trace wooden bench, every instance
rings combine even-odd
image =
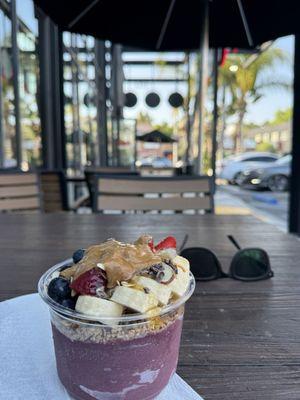
[[[0,211],[13,211],[36,210],[40,210],[41,205],[40,198],[38,175],[34,173],[10,172],[0,173]]]
[[[38,172],[4,171],[0,173],[0,211],[8,212],[11,211],[34,211],[53,212],[64,211],[68,209],[67,203],[66,186],[64,180],[64,175],[62,171],[40,171]]]
[[[138,176],[140,175],[139,171],[130,169],[131,168],[119,167],[89,167],[84,170],[86,181],[90,199],[92,199],[93,195],[93,189],[95,178],[96,177],[100,175],[111,176],[119,175],[121,176],[125,175],[126,176]]]
[[[113,176],[95,175],[92,190],[92,203],[94,212],[115,211],[115,210],[124,211],[159,211],[170,210],[178,212],[183,212],[189,210],[205,213],[213,212],[214,208],[211,178],[206,176],[196,176],[188,177],[184,176],[168,178],[164,177],[157,177]]]

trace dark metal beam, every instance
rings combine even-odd
[[[113,121],[112,125],[113,137],[113,166],[120,166],[120,151],[119,147],[120,137],[120,130],[121,128],[120,121],[123,117],[124,96],[123,89],[124,76],[123,72],[122,55],[122,45],[114,44],[112,48],[112,54],[111,87],[111,99],[113,107],[112,113]]]
[[[106,99],[107,95],[106,84],[106,76],[105,71],[106,65],[105,54],[106,50],[104,41],[95,40],[95,71],[96,93],[97,115],[97,127],[98,145],[98,149],[99,158],[98,162],[100,166],[108,166],[108,159],[107,148],[108,144],[107,133],[107,120]]]
[[[200,22],[202,27],[200,41],[200,55],[199,80],[199,95],[198,99],[199,103],[199,113],[198,136],[198,154],[196,160],[196,173],[201,175],[203,165],[202,154],[204,137],[205,123],[204,125],[205,113],[205,104],[207,92],[208,69],[209,47],[209,27],[208,4],[208,0],[203,0],[203,20]]]
[[[40,76],[40,101],[41,123],[43,158],[43,164],[45,169],[59,169],[66,168],[66,145],[64,123],[64,107],[63,84],[63,55],[62,32],[58,30],[57,26],[45,15],[41,12],[38,13],[39,29],[39,44]]]
[[[20,104],[19,81],[19,50],[17,41],[18,27],[19,26],[17,17],[16,8],[16,0],[11,0],[11,10],[12,32],[12,62],[13,78],[14,100],[15,127],[15,155],[17,162],[18,169],[20,168],[22,163],[22,139],[20,119],[21,118],[20,111]]]
[[[188,72],[187,89],[187,93],[186,106],[185,104],[186,110],[186,134],[187,144],[185,158],[186,165],[190,164],[191,160],[190,161],[191,143],[191,121],[190,108],[191,92],[190,71],[190,54],[187,54],[187,68]]]
[[[294,61],[294,98],[293,102],[294,106],[293,111],[293,118],[292,151],[292,161],[290,185],[290,194],[289,217],[289,231],[300,236],[300,36],[299,34],[295,36]]]
[[[213,193],[215,193],[216,165],[217,142],[217,135],[218,113],[218,49],[214,49],[213,54],[213,110],[212,133],[212,146],[211,165],[212,169],[213,187]]]

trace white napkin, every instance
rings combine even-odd
[[[24,400],[24,398],[32,400],[67,400],[71,399],[60,382],[56,372],[55,358],[52,340],[49,313],[46,306],[36,293],[35,294],[20,297],[0,303],[0,352],[1,356],[0,371],[0,398],[7,400]],[[176,374],[171,380],[167,388],[158,396],[156,400],[203,400],[189,385]]]

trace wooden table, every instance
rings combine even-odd
[[[107,216],[59,214],[32,215],[0,215],[1,232],[0,245],[1,262],[0,295],[1,300],[36,291],[38,277],[51,265],[70,256],[75,249],[99,242],[109,237],[132,241],[143,232],[152,233],[157,240],[169,234],[175,235],[180,243],[185,233],[189,234],[188,246],[200,245],[211,248],[219,257],[226,270],[235,251],[225,235],[232,233],[243,246],[262,246],[269,252],[275,276],[272,280],[251,283],[247,283],[226,279],[205,283],[198,283],[195,293],[187,305],[178,371],[181,376],[207,400],[300,400],[300,243],[297,238],[281,233],[273,227],[248,216],[234,216],[134,215]]]

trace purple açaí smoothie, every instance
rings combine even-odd
[[[148,400],[153,399],[164,389],[177,366],[180,339],[182,328],[182,315],[178,314],[176,319],[169,321],[164,328],[151,330],[146,334],[130,339],[123,339],[119,338],[102,342],[95,338],[84,341],[78,340],[68,337],[52,324],[58,374],[61,381],[71,396],[79,400]]]

